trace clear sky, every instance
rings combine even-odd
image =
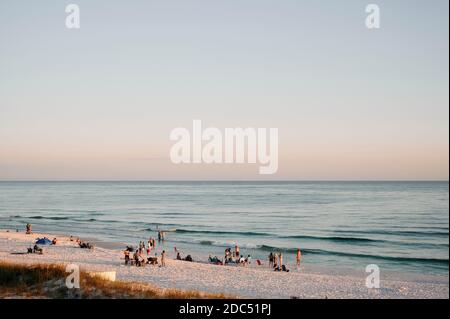
[[[362,180],[448,180],[449,154],[449,86],[448,0],[345,1],[325,0],[205,0],[139,1],[107,0],[37,1],[1,0],[0,5],[0,180],[125,179],[129,180],[234,179]],[[279,127],[279,171],[273,176],[260,176],[256,165],[174,165],[169,161],[170,131],[176,127],[191,128],[193,119],[200,119],[206,127]],[[370,30],[365,27],[365,5],[375,3],[381,7],[381,30]],[[65,5],[77,3],[81,10],[81,29],[70,30],[65,27]]]

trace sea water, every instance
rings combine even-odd
[[[206,261],[209,254],[223,258],[225,248],[239,245],[243,254],[267,263],[267,255],[271,252],[282,252],[288,267],[295,268],[295,255],[298,248],[302,250],[302,264],[311,268],[330,269],[351,269],[362,272],[369,263],[378,265],[381,271],[442,276],[448,278],[449,252],[449,182],[0,182],[0,229],[24,231],[25,223],[31,223],[35,232],[50,232],[98,239],[122,247],[126,244],[136,245],[140,240],[147,242],[149,237],[157,237],[157,230],[166,231],[166,240],[158,246],[158,252],[164,249],[173,257],[175,248],[184,255],[191,254],[198,260]]]

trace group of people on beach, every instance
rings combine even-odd
[[[269,258],[269,268],[271,268],[275,271],[282,271],[289,272],[289,270],[283,262],[283,255],[281,252],[277,253],[275,253],[271,252],[269,255],[268,260]]]
[[[269,261],[269,267],[275,271],[280,271],[289,272],[289,270],[283,262],[283,255],[281,252],[275,253],[271,252],[268,257]],[[300,267],[301,259],[301,250],[297,248],[296,257],[296,263],[298,269]]]
[[[223,261],[216,256],[212,257],[210,254],[208,260],[211,263],[219,265],[235,264],[238,265],[246,266],[250,265],[251,261],[251,254],[246,257],[241,253],[238,245],[236,245],[233,251],[231,248],[226,248]],[[269,267],[275,271],[279,271],[290,272],[287,268],[286,264],[283,263],[283,254],[280,252],[277,253],[271,252],[268,257],[269,261]],[[296,258],[297,268],[300,267],[301,259],[301,253],[300,249],[297,249]],[[261,260],[256,259],[256,264],[261,267],[262,263]]]
[[[56,245],[58,241],[56,237],[51,240],[46,237],[42,237],[44,238],[36,238],[35,241],[34,246],[32,247],[27,248],[27,253],[29,254],[34,253],[39,254],[43,254],[44,251],[42,247],[38,246],[41,245]],[[26,229],[25,233],[28,235],[32,234],[32,225],[29,223],[26,224]]]
[[[156,252],[153,257],[152,255],[151,257],[152,251],[156,251],[156,240],[151,237],[147,240],[147,246],[144,241],[140,241],[136,250],[131,246],[127,246],[124,252],[125,265],[133,265],[141,267],[147,264],[156,265],[158,264],[158,256]],[[166,252],[164,249],[161,253],[159,263],[160,267],[166,267]],[[158,241],[164,241],[163,232],[158,232]],[[130,257],[132,253],[132,258]]]
[[[243,257],[245,256],[240,252],[240,247],[236,244],[234,250],[230,249],[232,248],[225,248],[224,261],[222,264],[228,265],[226,264],[234,263],[238,265],[246,266],[250,265],[251,261],[251,255],[247,255],[247,257]]]
[[[143,266],[147,264],[158,265],[165,268],[167,255],[165,250],[162,251],[159,258],[156,249],[156,238],[150,237],[146,245],[144,241],[140,241],[137,250],[131,246],[127,246],[124,252],[125,265],[131,264],[137,266]],[[225,249],[223,260],[217,257],[209,255],[208,262],[218,265],[223,265],[234,264],[244,266],[250,265],[252,259],[250,253],[246,257],[242,254],[238,245],[235,245],[234,250],[230,248]],[[280,252],[270,252],[268,257],[269,263],[269,267],[275,271],[279,271],[290,272],[286,265],[283,262],[283,254]],[[95,247],[88,242],[84,242],[77,238],[70,236],[70,241],[74,241],[82,248],[92,249]],[[193,261],[192,255],[188,255],[183,259],[180,252],[175,246],[176,259],[191,262]],[[38,240],[34,247],[28,249],[28,253],[38,253],[42,254],[43,250],[37,245]],[[297,268],[300,267],[301,259],[302,255],[300,249],[297,249],[296,256],[296,260]],[[158,230],[158,242],[165,241],[165,231]],[[26,234],[32,234],[32,225],[28,223],[26,226]],[[58,241],[55,237],[52,241],[44,237],[44,240],[55,246]],[[259,266],[263,265],[258,258],[255,263]],[[153,250],[155,254],[151,256]]]
[[[147,264],[154,265],[158,265],[165,268],[167,255],[165,250],[162,251],[159,258],[156,249],[156,241],[154,238],[150,237],[146,245],[144,241],[140,241],[136,250],[131,246],[127,246],[124,252],[125,265],[143,266]],[[234,249],[229,247],[225,249],[223,260],[216,256],[209,255],[208,262],[217,265],[224,265],[233,264],[244,267],[250,265],[252,258],[250,254],[245,257],[241,253],[239,245],[235,245]],[[268,257],[269,263],[269,267],[275,271],[290,272],[283,260],[283,254],[280,252],[271,252]],[[191,255],[188,255],[183,259],[180,252],[175,246],[176,260],[193,261]],[[301,253],[300,249],[297,249],[296,257],[297,269],[300,265],[301,261]],[[164,241],[165,237],[165,232],[158,230],[158,242]],[[261,260],[257,259],[255,263],[259,266],[263,266]],[[152,251],[156,251],[154,255],[152,255]]]
[[[208,260],[208,262],[216,265],[223,265],[234,264],[242,266],[246,266],[250,265],[251,261],[251,255],[247,255],[247,257],[245,257],[240,253],[240,249],[238,245],[236,245],[234,249],[228,248],[225,249],[224,256],[223,260],[216,256],[212,257],[213,256],[209,255]]]

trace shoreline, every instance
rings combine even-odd
[[[435,274],[423,274],[415,272],[405,272],[389,270],[382,271],[384,279],[395,281],[401,281],[417,283],[426,283],[449,284],[449,277]],[[361,278],[365,278],[366,274],[365,272],[361,272],[353,268],[345,267],[337,267],[331,268],[326,266],[322,266],[314,264],[307,264],[303,261],[301,268],[302,273],[318,275],[333,275],[353,277]],[[123,252],[124,248],[131,243],[129,243],[111,240],[104,240],[87,235],[82,237],[83,241],[92,243],[97,247]],[[199,254],[192,253],[195,263],[209,264],[207,261],[207,255],[200,256]],[[68,238],[71,236],[60,231],[54,231],[52,234]],[[257,268],[254,263],[255,259],[250,267]],[[297,271],[296,267],[289,269],[294,272]],[[234,267],[234,265],[226,265],[226,267]],[[261,259],[265,263],[267,262]],[[79,236],[74,236],[75,238]]]
[[[11,232],[0,230],[0,256],[2,261],[29,265],[38,263],[53,264],[78,264],[82,270],[91,271],[115,271],[117,275],[117,280],[124,282],[139,282],[145,284],[150,284],[163,289],[172,288],[186,290],[192,290],[209,293],[220,293],[245,298],[374,298],[449,298],[449,288],[448,279],[436,282],[414,282],[381,277],[381,289],[368,289],[365,285],[365,278],[350,275],[332,274],[321,274],[308,271],[292,271],[288,273],[274,272],[264,266],[258,267],[221,266],[209,264],[205,262],[189,262],[174,260],[175,256],[170,252],[167,259],[167,267],[162,268],[149,265],[145,267],[125,266],[122,251],[105,247],[101,244],[91,251],[77,247],[76,243],[70,241],[68,236],[37,233],[27,235],[23,233]],[[15,255],[12,252],[25,252],[34,239],[43,236],[50,238],[57,237],[59,241],[56,246],[44,246],[44,255],[29,254]]]

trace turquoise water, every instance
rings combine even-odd
[[[364,270],[367,264],[378,264],[380,269],[397,272],[440,275],[448,277],[449,253],[449,193],[448,182],[0,182],[0,228],[23,230],[26,222],[32,223],[35,231],[46,231],[98,238],[105,241],[132,244],[156,236],[156,229],[168,230],[164,248],[172,252],[175,245],[183,253],[206,259],[209,253],[223,257],[224,248],[238,243],[244,254],[251,254],[253,258],[266,258],[270,251],[283,251],[288,264],[293,265],[296,248],[302,248],[304,264],[330,269],[345,268]]]

